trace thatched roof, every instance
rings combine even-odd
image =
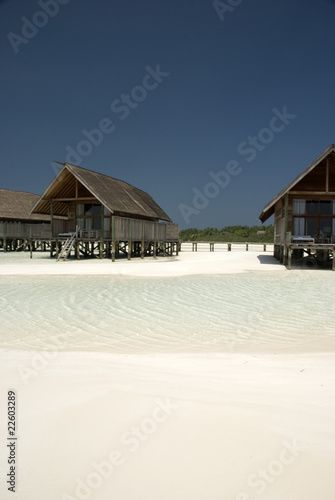
[[[128,216],[137,216],[149,219],[158,219],[172,222],[168,216],[153,199],[149,194],[123,181],[89,170],[71,164],[65,163],[60,171],[34,206],[32,211],[33,213],[50,214],[51,199],[53,199],[53,214],[63,216],[67,215],[68,206],[65,200],[68,199],[83,198],[92,196],[108,209],[112,213],[121,213]]]
[[[321,166],[321,163],[328,158],[330,167],[335,168],[335,144],[332,144],[314,161],[297,177],[285,188],[276,195],[263,209],[259,217],[259,218],[263,224],[274,212],[275,205],[280,199],[300,183],[304,180],[304,178],[314,170],[315,174],[313,181],[316,187],[318,186],[318,182],[319,172],[317,171],[317,167]]]
[[[50,221],[50,216],[45,215],[33,214],[30,213],[32,208],[39,199],[39,195],[37,195],[20,191],[15,191],[3,189],[0,189],[0,220],[13,221],[23,221],[21,222],[35,221],[46,222]]]

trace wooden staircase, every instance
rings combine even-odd
[[[77,238],[78,230],[80,228],[76,227],[76,232],[69,236],[69,237],[64,243],[58,255],[56,260],[60,262],[60,259],[66,260],[72,249],[76,238]]]

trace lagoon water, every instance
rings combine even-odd
[[[297,347],[301,349],[319,340],[332,341],[335,337],[335,311],[333,307],[334,273],[330,272],[297,271],[276,273],[254,272],[213,276],[148,277],[112,276],[0,276],[0,291],[1,311],[0,340],[3,347],[19,349],[46,349],[98,351],[121,353],[225,352],[244,349]]]
[[[18,399],[18,492],[22,500],[94,499],[153,500],[254,499],[263,496],[272,500],[334,499],[335,415],[335,314],[333,303],[335,274],[328,270],[287,270],[271,257],[271,253],[233,252],[204,252],[182,252],[179,258],[124,262],[93,261],[57,263],[42,254],[0,254],[0,386],[2,394],[14,388]],[[7,498],[6,484],[0,485],[0,498]],[[5,454],[0,455],[0,470],[6,470]],[[120,458],[118,465],[111,468],[116,451]],[[0,438],[6,439],[4,426]]]

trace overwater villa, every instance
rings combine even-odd
[[[27,244],[28,240],[35,240],[50,236],[50,215],[31,214],[31,210],[39,199],[39,195],[25,192],[4,189],[0,189],[0,248],[3,248],[5,251],[16,250]]]
[[[65,162],[57,175],[37,201],[32,209],[31,214],[48,215],[50,218],[50,233],[51,255],[56,253],[58,259],[67,257],[73,247],[77,259],[81,255],[86,257],[98,254],[99,258],[106,257],[114,258],[122,255],[126,257],[152,255],[171,255],[178,250],[179,228],[153,199],[150,195],[126,182],[89,170]]]
[[[290,268],[292,260],[304,262],[309,266],[320,265],[326,267],[332,264],[333,270],[335,262],[334,256],[335,244],[335,144],[329,147],[295,179],[284,189],[277,194],[263,209],[259,217],[263,224],[270,216],[274,215],[274,256]]]

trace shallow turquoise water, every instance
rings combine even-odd
[[[124,276],[0,276],[0,301],[1,309],[0,342],[3,347],[13,347],[22,349],[101,350],[113,352],[218,352],[246,347],[303,345],[311,341],[335,340],[335,310],[333,306],[333,298],[335,290],[335,277],[333,272],[294,271],[282,273],[260,272],[218,276],[190,276],[174,278],[140,278]]]

